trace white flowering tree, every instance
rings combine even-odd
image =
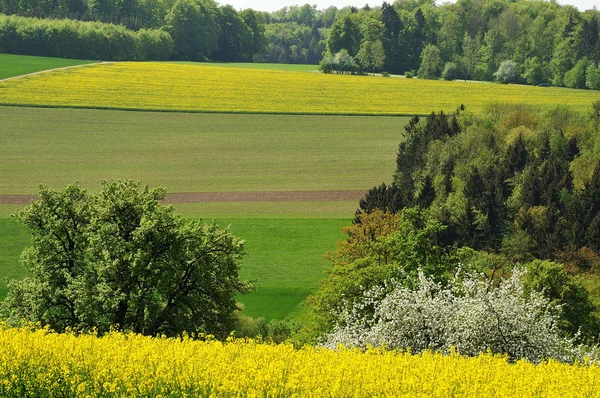
[[[501,280],[496,287],[478,278],[467,277],[460,281],[456,278],[449,287],[445,287],[420,274],[418,285],[413,290],[397,284],[389,288],[376,287],[365,292],[364,299],[344,311],[332,333],[326,336],[325,347],[334,348],[341,344],[354,347],[383,346],[393,349],[409,349],[414,353],[430,350],[448,352],[453,350],[464,355],[475,355],[488,351],[505,354],[514,360],[524,358],[536,363],[548,358],[569,362],[583,357],[581,347],[576,347],[573,340],[565,337],[557,327],[561,307],[553,304],[539,292],[524,293],[520,280],[524,272],[516,268],[510,278]]]

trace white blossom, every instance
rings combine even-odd
[[[392,281],[392,288],[377,287],[365,292],[363,300],[338,314],[339,321],[332,333],[327,335],[324,346],[334,348],[341,344],[354,347],[383,346],[392,349],[408,349],[415,354],[427,350],[446,352],[455,351],[463,355],[475,355],[488,351],[506,354],[513,360],[524,358],[536,363],[549,358],[567,362],[582,360],[586,354],[584,347],[574,345],[574,339],[563,336],[557,325],[561,307],[554,305],[540,293],[535,292],[525,296],[519,280],[525,271],[515,268],[511,277],[500,281],[499,286],[493,286],[480,277],[468,276],[459,281],[457,274],[449,287],[442,286],[420,273],[416,289],[410,289]]]

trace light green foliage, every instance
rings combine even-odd
[[[7,322],[18,323],[22,320],[41,323],[61,332],[66,329],[87,330],[95,328],[101,333],[109,331],[112,327],[149,335],[164,334],[172,336],[186,332],[202,332],[224,337],[232,330],[236,293],[247,291],[251,286],[238,278],[244,242],[233,236],[228,229],[221,230],[214,224],[205,225],[195,220],[188,220],[175,213],[173,208],[159,204],[165,193],[163,189],[141,189],[139,184],[132,181],[104,182],[99,194],[89,194],[75,183],[58,192],[42,187],[37,201],[15,214],[32,232],[32,244],[23,252],[22,261],[28,272],[26,279],[9,283],[10,291],[2,307]]]
[[[564,86],[564,74],[571,69],[574,63],[575,53],[568,40],[562,40],[555,48],[550,65],[553,74],[552,81],[553,85],[558,86]]]
[[[561,316],[559,326],[564,330],[572,334],[580,331],[585,338],[596,338],[600,325],[598,318],[593,313],[595,308],[590,299],[589,294],[584,287],[580,279],[567,273],[563,265],[549,261],[536,260],[524,265],[527,271],[522,278],[525,294],[535,291],[540,292],[553,303],[561,306]]]
[[[437,46],[429,44],[426,45],[421,54],[421,65],[417,73],[419,78],[426,79],[434,79],[438,78],[440,74],[441,62],[441,58],[440,51]]]
[[[588,60],[585,56],[576,63],[574,67],[565,73],[564,78],[564,83],[566,87],[573,88],[577,88],[581,89],[586,88],[586,73],[588,65]]]
[[[170,58],[173,48],[173,40],[167,32],[157,29],[142,29],[138,31],[134,31],[122,26],[108,23],[92,22],[64,19],[60,20],[29,18],[12,15],[6,16],[0,14],[0,53],[7,53],[52,56],[58,57],[83,59],[118,60],[157,60]]]
[[[444,66],[441,77],[445,80],[453,80],[457,79],[461,77],[461,73],[459,68],[457,64],[453,62],[447,62]]]
[[[93,63],[94,61],[75,60],[59,58],[16,55],[10,54],[0,54],[0,79],[27,74],[50,69]]]
[[[587,68],[586,73],[586,87],[590,89],[596,90],[600,90],[600,66],[594,62],[590,62]]]
[[[523,72],[521,76],[525,79],[528,84],[537,85],[545,82],[547,75],[544,66],[538,57],[532,57],[525,60],[523,67]]]
[[[377,40],[375,41],[364,41],[361,45],[360,49],[356,57],[361,67],[372,72],[374,72],[381,69],[385,62],[385,54],[383,46],[381,40]]]

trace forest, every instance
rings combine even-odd
[[[551,346],[529,334],[534,323],[517,332],[518,319],[527,309],[516,310],[517,303],[490,310],[490,303],[502,301],[501,297],[485,298],[491,287],[504,284],[504,293],[522,295],[537,291],[550,301],[561,306],[557,328],[581,341],[597,341],[600,330],[598,314],[600,269],[600,165],[597,152],[600,121],[600,102],[596,102],[587,116],[556,108],[539,113],[525,106],[492,106],[482,115],[474,115],[460,106],[454,114],[434,113],[424,119],[414,117],[405,129],[404,139],[399,145],[396,167],[392,182],[373,187],[361,201],[354,224],[344,230],[348,236],[328,258],[332,264],[318,292],[310,300],[314,315],[307,333],[316,336],[329,333],[330,344],[379,345],[384,341],[392,348],[396,346],[448,351],[452,345],[462,352],[473,352],[469,344],[493,347],[496,343],[504,347],[497,351],[510,353],[519,345]],[[483,314],[491,310],[499,318],[488,321],[511,333],[491,338],[489,332],[494,325],[480,332],[471,321],[486,323]],[[517,263],[527,272],[517,277],[522,291],[507,287],[505,277],[518,274]],[[490,284],[482,286],[468,282],[470,274],[482,276]],[[456,304],[466,296],[483,301]],[[519,343],[506,344],[511,338],[524,339]],[[561,356],[538,351],[535,355]],[[458,284],[469,293],[454,290]],[[532,297],[529,308],[536,306]]]
[[[271,13],[252,10],[239,10],[207,0],[47,1],[27,1],[1,0],[0,13],[12,17],[0,17],[1,52],[112,60],[135,60],[156,59],[234,61],[322,64],[322,70],[352,73],[379,72],[424,78],[459,79],[600,89],[600,67],[599,12],[595,10],[580,11],[574,7],[541,1],[465,0],[438,5],[431,1],[398,0],[375,7],[331,7],[321,10],[309,5],[287,7]],[[69,51],[68,41],[91,49],[86,52]],[[57,42],[66,44],[52,47]]]

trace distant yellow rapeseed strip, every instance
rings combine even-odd
[[[569,365],[552,362],[535,365],[522,361],[511,365],[503,358],[486,354],[475,358],[427,353],[418,355],[371,350],[364,353],[353,350],[330,351],[311,347],[295,350],[290,344],[274,345],[238,340],[223,343],[215,341],[204,342],[187,339],[162,339],[115,333],[99,338],[89,335],[54,334],[43,330],[34,331],[0,328],[0,395],[17,397],[98,396],[117,397],[138,396],[197,396],[348,397],[399,396],[414,397],[424,396],[439,397],[459,396],[478,397],[540,397],[600,397],[600,368],[595,366]]]
[[[175,110],[205,112],[228,112],[314,114],[426,114],[437,110],[454,111],[458,105],[465,104],[471,111],[479,111],[491,103],[524,103],[537,106],[563,105],[580,110],[587,110],[593,101],[600,99],[600,92],[596,91],[466,82],[453,82],[365,76],[347,76],[267,70],[226,68],[180,64],[156,63],[128,63],[124,62],[55,71],[0,83],[0,104],[154,110]]]

